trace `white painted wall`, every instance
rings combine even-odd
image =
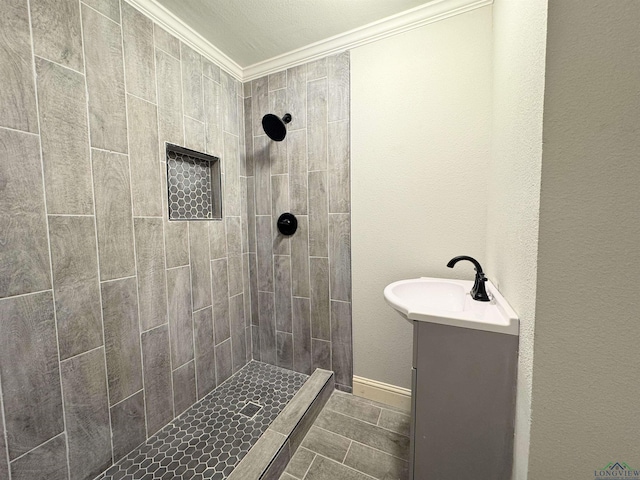
[[[624,461],[635,468],[640,468],[640,381],[640,193],[640,2],[633,0],[606,2],[596,0],[566,0],[549,3],[541,195],[531,438],[529,480],[594,478],[592,473],[613,461]]]
[[[474,278],[472,265],[460,264],[453,270],[446,268],[447,261],[455,255],[466,254],[485,261],[487,183],[491,128],[491,6],[473,11],[352,50],[351,54],[352,130],[352,243],[354,374],[360,376],[403,387],[410,387],[412,327],[398,316],[384,301],[382,291],[387,284],[396,280],[420,276]]]
[[[491,164],[489,179],[487,227],[487,272],[519,315],[521,326],[514,451],[513,480],[526,480],[527,474],[530,430],[537,258],[538,246],[538,222],[541,172],[547,6],[547,0],[524,1],[495,0],[493,7],[493,117]]]

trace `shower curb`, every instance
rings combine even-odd
[[[227,480],[277,480],[283,472],[311,426],[331,395],[335,387],[334,376],[333,372],[317,368],[313,373],[238,465],[237,465]]]

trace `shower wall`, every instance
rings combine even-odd
[[[41,479],[88,479],[109,466],[243,366],[251,356],[248,233],[244,155],[242,85],[128,5],[117,0],[4,0],[0,17],[0,311],[0,423],[0,479]],[[171,142],[222,157],[224,221],[167,222],[166,185],[163,142]]]
[[[318,367],[335,371],[337,388],[351,392],[352,379],[350,212],[350,123],[349,56],[347,52],[299,66],[245,83],[246,185],[248,204],[248,226],[250,277],[251,295],[253,358],[305,373]],[[281,117],[288,112],[293,116],[284,142],[274,142],[265,135],[261,125],[262,115],[271,112]],[[298,217],[298,231],[291,237],[282,236],[277,230],[276,219],[284,212],[291,212]]]

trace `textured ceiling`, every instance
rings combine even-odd
[[[243,68],[288,52],[365,25],[428,2],[423,0],[215,0],[156,0]]]

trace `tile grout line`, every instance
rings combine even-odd
[[[65,455],[67,467],[67,478],[70,478],[71,466],[70,468],[69,446],[63,384],[62,375],[62,370],[60,362],[60,346],[55,297],[53,269],[53,264],[49,223],[45,176],[44,159],[42,144],[39,97],[37,81],[37,71],[35,61],[35,55],[33,31],[31,12],[31,0],[27,0],[27,6],[29,30],[29,36],[31,52],[31,61],[32,79],[34,90],[38,133],[37,133],[41,173],[41,180],[43,192],[43,203],[45,218],[46,233],[49,261],[49,279],[51,287],[51,293],[53,312],[53,316],[55,331],[57,366],[58,367],[59,385],[63,425],[63,433],[65,436],[65,444],[66,450]],[[10,463],[8,464],[9,474],[9,478],[12,478]],[[6,447],[8,453],[9,445],[7,442]]]
[[[167,256],[167,235],[168,213],[168,199],[163,188],[163,176],[167,175],[166,168],[162,170],[163,161],[160,159],[160,187],[161,201],[163,213],[162,218],[162,245],[164,269],[164,276],[165,290],[164,295],[167,331],[167,336],[169,355],[169,378],[171,414],[170,424],[175,418],[175,410],[173,376],[172,344],[171,323],[169,311],[169,298]],[[158,84],[158,75],[157,54],[156,49],[175,59],[172,55],[156,46],[156,25],[153,21],[153,58],[155,74],[154,82],[156,97],[158,104],[156,117],[158,140],[158,151],[166,163],[166,153],[162,148],[163,143],[160,137],[160,102]],[[146,435],[148,439],[157,432],[150,433],[147,428]],[[167,198],[167,209],[164,208],[164,198]],[[147,416],[147,411],[145,408],[145,419]],[[181,59],[177,59],[181,64]]]
[[[18,129],[4,126],[0,126],[0,130],[5,130],[18,133],[25,134],[31,136],[40,136],[39,133],[36,133]]]
[[[84,76],[83,72],[78,71],[73,68],[50,59],[34,53],[34,58],[37,59],[45,61],[53,64],[64,69],[72,72],[78,75],[82,75]],[[84,63],[84,58],[83,60],[83,65]]]
[[[89,157],[91,172],[91,182],[94,223],[94,232],[96,244],[96,254],[98,281],[102,343],[104,347],[103,364],[104,366],[107,408],[109,419],[109,426],[111,453],[111,466],[114,460],[113,451],[111,424],[111,412],[109,406],[111,402],[110,397],[108,373],[106,355],[106,332],[104,318],[104,309],[101,278],[102,278],[100,259],[101,255],[98,237],[97,214],[94,171],[93,152],[91,128],[91,119],[89,101],[89,90],[87,78],[87,58],[84,37],[84,22],[82,17],[83,5],[82,1],[78,0],[79,13],[80,19],[80,31],[82,44],[84,76],[86,102],[87,126],[87,135],[89,143]],[[67,443],[69,470],[69,478],[71,478],[70,455],[69,440],[67,434]]]
[[[213,358],[213,369],[214,389],[217,388],[218,382],[217,362],[215,345],[215,318],[213,284],[213,272],[211,266],[212,259],[211,248],[211,226],[209,222],[206,227],[207,231],[207,268],[209,273],[210,279],[208,287],[210,292],[211,312],[211,324],[212,330],[211,343]],[[203,78],[201,83],[202,87],[203,108],[205,136],[204,141],[205,152],[210,155],[209,142],[209,118],[206,111],[205,98],[205,83],[204,78],[209,78],[204,73],[204,68],[203,66],[202,76]],[[220,193],[220,200],[222,203],[222,190]],[[194,350],[194,356],[196,356],[195,348]],[[197,390],[195,395],[198,396]],[[196,370],[196,378],[197,376],[197,368]],[[208,79],[214,82],[213,79]],[[222,217],[222,208],[221,215]]]
[[[313,452],[316,456],[312,462],[312,463],[307,471],[307,474],[305,474],[305,480],[307,479],[307,476],[311,468],[317,457],[323,458],[328,461],[344,467],[361,475],[364,475],[367,479],[376,480],[376,478],[352,467],[336,461],[326,456],[316,452]],[[355,441],[354,441],[356,443],[360,443]]]
[[[0,375],[0,418],[1,424],[3,428],[2,434],[2,438],[4,442],[5,447],[4,452],[0,452],[0,455],[4,455],[6,461],[7,469],[7,479],[11,480],[11,462],[9,454],[9,449],[8,436],[6,426],[6,418],[4,410],[4,397],[2,385],[2,380]]]
[[[92,10],[116,25],[121,26],[121,25],[122,24],[117,22],[108,16],[104,14],[95,8],[86,3],[85,2],[84,0],[80,0],[80,3],[84,6]],[[122,23],[122,15],[121,17],[121,21]]]
[[[341,437],[359,445],[369,448],[376,451],[376,452],[381,453],[402,461],[408,463],[408,460],[401,458],[377,448],[371,446],[350,438],[314,424],[311,426],[314,427],[334,435]],[[313,452],[322,456],[319,452]],[[308,449],[308,447],[304,447]],[[346,460],[346,455],[345,458]],[[329,457],[324,457],[327,458]]]
[[[127,96],[129,88],[127,82],[126,58],[124,36],[124,18],[122,4],[122,0],[118,4],[120,16],[120,36],[122,52],[123,74],[125,109],[125,119],[127,131],[127,157],[129,169],[129,191],[131,202],[131,212],[132,232],[133,250],[134,268],[136,281],[135,283],[137,306],[138,330],[137,338],[140,351],[139,357],[141,370],[140,372],[143,396],[143,406],[145,413],[144,417],[145,435],[147,430],[146,400],[146,396],[144,372],[144,359],[142,353],[142,338],[141,333],[142,329],[141,325],[139,280],[137,260],[137,254],[138,250],[136,242],[134,214],[135,213],[134,202],[131,151],[131,134],[129,122],[129,100]],[[112,443],[113,462],[116,463],[115,454],[115,450],[113,440],[113,427],[111,427],[112,433],[111,437]],[[110,407],[110,410],[114,407],[117,403]]]

